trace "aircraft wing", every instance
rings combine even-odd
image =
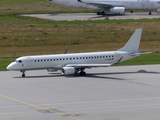
[[[66,67],[70,67],[81,68],[86,68],[99,67],[107,67],[113,65],[111,64],[67,64]]]
[[[85,4],[92,5],[100,7],[106,7],[110,8],[114,6],[117,6],[112,4],[113,3],[100,2],[96,3],[98,2],[84,2],[83,0],[79,0],[77,1]]]
[[[86,68],[99,67],[106,67],[117,64],[123,59],[123,56],[121,57],[120,58],[116,63],[110,64],[69,64],[65,65],[65,67],[69,67],[82,68]]]

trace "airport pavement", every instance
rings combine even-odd
[[[159,114],[160,108],[160,65],[140,65],[136,66],[125,66],[102,68],[88,69],[86,70],[87,74],[86,76],[64,76],[59,72],[53,73],[49,73],[45,70],[35,71],[30,71],[26,72],[26,78],[21,78],[21,73],[16,71],[4,71],[0,72],[0,119],[3,120],[159,120],[160,118]]]
[[[98,15],[95,13],[73,13],[57,14],[23,14],[23,16],[27,16],[40,18],[53,20],[56,21],[67,21],[82,20],[102,20],[106,19],[106,18],[111,20],[116,19],[116,20],[123,19],[147,19],[160,18],[160,14],[155,12],[152,12],[152,15],[148,15],[148,12],[137,12],[131,13],[127,12],[123,15],[121,15],[109,14],[109,13],[103,16],[104,15]]]

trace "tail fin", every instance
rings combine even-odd
[[[138,51],[140,43],[142,31],[142,28],[138,28],[140,29],[136,29],[136,30],[131,37],[124,47],[123,47],[117,51]]]

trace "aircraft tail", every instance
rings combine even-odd
[[[140,29],[136,29],[136,30],[133,34],[129,40],[125,45],[125,46],[118,50],[116,51],[131,51],[135,52],[138,51],[140,43],[142,31],[142,28],[138,28]]]

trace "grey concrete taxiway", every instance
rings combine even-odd
[[[152,15],[149,15],[148,12],[138,12],[130,13],[128,12],[123,15],[121,15],[109,14],[109,13],[105,15],[98,15],[95,13],[73,13],[57,14],[25,14],[22,16],[38,17],[36,18],[48,19],[56,21],[67,21],[82,20],[103,20],[107,18],[111,20],[115,19],[119,20],[117,19],[147,19],[160,18],[160,14],[155,12],[152,12]]]
[[[160,65],[143,65],[139,66],[126,66],[102,68],[88,69],[86,70],[87,74],[86,76],[63,76],[60,72],[52,73],[48,73],[44,70],[36,71],[30,71],[26,72],[26,78],[22,78],[20,72],[13,71],[8,71],[0,72],[0,119],[3,120],[160,120],[160,114],[159,116],[160,108]]]

